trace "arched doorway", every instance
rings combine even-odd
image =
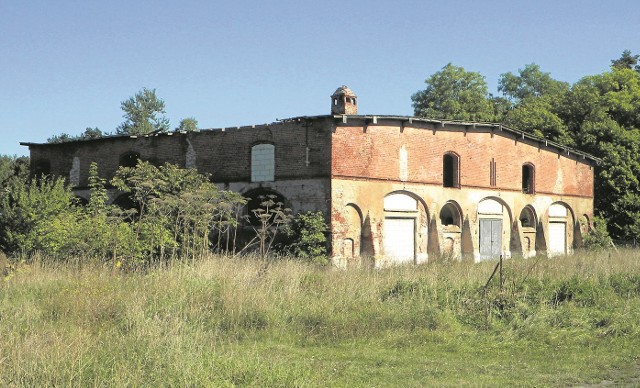
[[[492,198],[486,198],[479,202],[478,207],[479,237],[479,252],[480,260],[499,258],[501,256],[510,256],[509,246],[510,236],[510,217],[508,209],[504,203]]]
[[[427,245],[428,235],[427,230],[428,218],[424,204],[413,195],[406,192],[397,192],[387,195],[384,199],[383,252],[388,261],[392,264],[421,262],[427,259]]]
[[[569,253],[572,243],[573,217],[569,207],[566,204],[559,202],[551,204],[548,210],[548,255],[549,257],[565,255]]]

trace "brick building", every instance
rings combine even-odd
[[[261,125],[203,130],[187,133],[157,133],[141,136],[116,136],[57,144],[22,143],[30,148],[32,171],[68,177],[77,195],[87,199],[89,165],[98,162],[101,176],[111,178],[120,165],[132,166],[140,159],[156,164],[167,162],[208,173],[220,188],[237,191],[250,199],[249,206],[254,206],[259,195],[274,194],[295,212],[321,210],[330,226],[330,242],[334,265],[346,266],[368,260],[376,265],[404,262],[420,263],[443,256],[471,258],[476,261],[498,256],[558,255],[571,253],[588,230],[593,213],[593,181],[596,159],[589,155],[497,124],[438,120],[399,116],[357,115],[357,95],[344,85],[331,95],[331,115],[297,117]],[[112,189],[110,199],[117,203],[124,200]]]

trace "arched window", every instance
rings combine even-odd
[[[527,163],[522,166],[522,192],[526,194],[535,194],[535,170],[533,164]]]
[[[138,160],[140,160],[140,154],[136,152],[129,152],[122,155],[119,160],[119,165],[123,167],[135,167],[137,164]]]
[[[252,146],[251,152],[251,181],[255,182],[274,181],[275,169],[275,148],[273,144],[263,143]]]
[[[536,224],[537,224],[535,213],[533,209],[529,206],[526,206],[521,212],[519,217],[520,223],[523,228],[536,228]]]
[[[461,229],[462,225],[461,219],[462,220],[461,214],[457,206],[453,202],[449,202],[444,205],[440,212],[440,221],[443,226],[455,226]]]
[[[459,180],[459,157],[454,153],[450,152],[445,154],[443,158],[443,187],[449,187],[456,188],[460,187]]]

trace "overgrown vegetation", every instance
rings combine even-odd
[[[129,198],[134,207],[126,210],[108,203],[105,179],[100,178],[97,165],[91,164],[89,178],[90,198],[87,205],[81,205],[62,179],[54,179],[44,176],[30,180],[26,171],[26,162],[16,159],[6,158],[1,160],[0,178],[7,188],[0,196],[0,250],[11,253],[15,256],[27,256],[38,252],[61,262],[76,257],[95,258],[112,264],[114,268],[131,269],[145,267],[154,262],[166,262],[176,259],[194,259],[214,251],[235,254],[241,247],[236,247],[236,235],[246,200],[235,192],[219,190],[207,177],[193,169],[182,169],[169,164],[157,167],[147,162],[140,162],[134,167],[121,167],[109,183]],[[255,237],[242,252],[249,253],[256,250],[263,259],[270,255],[276,237],[280,235],[279,252],[298,255],[302,258],[326,263],[325,237],[322,233],[326,228],[321,214],[293,217],[289,210],[267,198],[260,209],[253,210],[260,223],[254,227]],[[283,239],[287,230],[291,231],[288,240]],[[287,228],[292,220],[295,224],[293,229]]]
[[[19,266],[0,285],[0,386],[80,385],[195,386],[573,386],[607,380],[623,385],[637,384],[640,341],[640,252],[627,250],[552,259],[505,260],[505,284],[502,293],[495,280],[483,289],[495,263],[441,263],[376,270],[335,271],[297,261],[279,260],[265,267],[263,260],[215,256],[132,273],[114,273],[100,264],[58,264],[43,257]]]

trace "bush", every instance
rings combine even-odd
[[[584,238],[584,248],[588,250],[600,250],[610,248],[612,245],[612,241],[609,235],[606,222],[603,218],[596,217],[594,218],[593,227],[590,231]]]
[[[319,212],[309,212],[299,213],[288,226],[285,231],[287,239],[282,248],[284,252],[298,258],[323,265],[329,264],[326,245],[327,240],[325,234],[328,229],[327,225],[324,220],[323,213]]]

